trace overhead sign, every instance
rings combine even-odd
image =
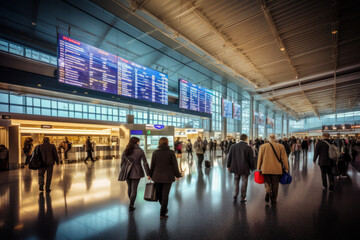
[[[143,135],[143,131],[141,130],[130,130],[130,134],[133,135]]]
[[[149,129],[152,130],[156,129],[160,130],[165,128],[165,125],[155,124],[154,125],[150,124],[146,124],[146,129],[149,130]]]

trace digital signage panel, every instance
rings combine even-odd
[[[233,118],[237,120],[240,120],[241,118],[241,105],[236,103],[234,103],[233,106]]]
[[[232,118],[233,116],[233,104],[232,102],[225,99],[222,99],[222,116],[228,118]]]
[[[210,114],[212,113],[213,93],[212,91],[208,89],[189,82],[183,79],[179,79],[179,106],[180,108],[190,110],[202,112]]]
[[[75,40],[60,34],[58,36],[58,80],[63,83],[98,91],[125,96],[137,99],[168,105],[168,76],[162,73],[127,60],[87,44]]]

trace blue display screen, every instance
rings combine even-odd
[[[143,135],[143,131],[141,130],[130,130],[130,134],[133,135]]]
[[[180,108],[190,110],[202,112],[211,114],[212,112],[213,94],[212,90],[193,84],[183,79],[179,79],[179,106]]]
[[[241,105],[236,103],[234,103],[233,106],[233,118],[237,120],[240,120],[241,118]]]
[[[228,118],[232,118],[233,116],[233,104],[232,102],[225,99],[222,99],[222,116]]]
[[[87,44],[74,40],[59,33],[58,40],[58,74],[59,82],[94,90],[110,93],[162,104],[168,104],[168,76],[162,73],[127,60]]]

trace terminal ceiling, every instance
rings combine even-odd
[[[75,1],[42,1],[38,0],[28,1],[3,1],[0,22],[3,34],[36,45],[49,52],[56,53],[56,27],[61,32],[66,33],[70,30],[70,36],[110,52],[117,53],[124,58],[169,74],[169,90],[177,91],[177,78],[187,78],[206,87],[220,89],[225,85],[236,94],[248,97],[247,91],[263,104],[277,111],[286,112],[297,119],[359,108],[360,94],[360,29],[357,25],[360,21],[360,2],[348,0],[321,0],[315,1],[277,0],[250,0],[246,1],[230,0],[199,0],[195,1],[181,0],[91,0],[92,4],[85,0]]]

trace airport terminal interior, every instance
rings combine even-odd
[[[338,239],[357,238],[360,213],[360,1],[345,0],[104,0],[13,0],[0,2],[0,235],[2,239],[305,239]],[[240,177],[241,194],[236,193],[236,177]],[[280,171],[266,171],[267,163]],[[158,180],[169,173],[171,180]],[[292,182],[283,180],[289,173]]]

